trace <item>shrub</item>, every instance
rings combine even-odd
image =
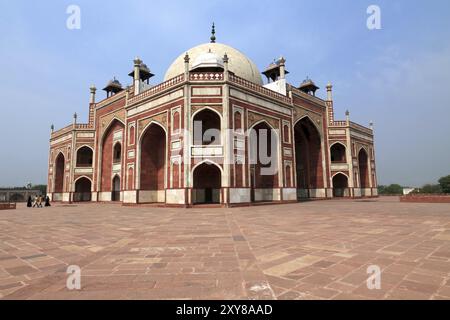
[[[439,184],[441,188],[442,192],[446,193],[450,193],[450,175],[443,177],[438,180]]]

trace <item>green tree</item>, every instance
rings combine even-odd
[[[399,195],[403,194],[403,187],[401,185],[397,184],[390,184],[386,189],[386,193],[388,194],[392,194]]]
[[[440,185],[438,184],[427,184],[423,186],[420,189],[420,193],[431,194],[437,194],[442,193],[442,190]]]
[[[386,186],[384,185],[379,185],[378,188],[378,194],[383,195],[381,194],[386,194],[385,192]]]
[[[403,187],[398,184],[392,184],[388,186],[382,185],[378,186],[378,193],[381,195],[399,195],[403,194]]]
[[[450,193],[450,175],[443,177],[438,180],[440,186],[442,190],[442,192],[446,193]]]

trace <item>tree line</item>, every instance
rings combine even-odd
[[[416,194],[450,194],[450,175],[439,178],[438,184],[426,184],[419,188],[415,188],[411,193]],[[404,187],[398,184],[393,184],[389,185],[378,185],[378,195],[402,195]]]

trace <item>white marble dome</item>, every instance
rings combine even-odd
[[[197,62],[202,61],[213,59],[220,57],[220,61],[224,62],[222,59],[225,53],[228,55],[229,61],[229,70],[235,74],[235,75],[257,84],[262,85],[263,83],[261,75],[256,65],[245,55],[236,49],[227,45],[219,43],[205,43],[185,51],[189,54],[190,60],[190,70],[194,67]],[[184,59],[185,53],[182,53],[171,65],[165,75],[164,80],[168,80],[181,74],[184,73]]]

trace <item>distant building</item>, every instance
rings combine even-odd
[[[210,42],[191,48],[177,58],[168,69],[163,83],[151,85],[152,72],[139,58],[134,59],[134,69],[128,74],[133,78],[132,85],[125,87],[115,78],[105,86],[106,98],[96,102],[96,87],[91,87],[88,124],[79,124],[75,113],[73,123],[62,129],[51,133],[49,158],[48,189],[53,201],[119,201],[126,204],[155,203],[178,206],[187,206],[204,203],[217,203],[225,206],[250,204],[256,202],[284,202],[307,198],[355,197],[377,196],[377,185],[373,129],[351,122],[347,111],[345,120],[335,121],[331,83],[326,86],[326,99],[322,100],[315,95],[319,87],[309,78],[299,85],[292,85],[287,80],[286,62],[284,57],[274,61],[261,73],[253,62],[244,54],[232,47],[216,42],[214,31]],[[252,150],[260,151],[261,142],[267,145],[271,159],[268,163],[255,156]],[[277,167],[272,174],[263,173],[267,167]],[[267,79],[264,84],[261,74]]]
[[[415,190],[417,189],[415,188],[403,188],[403,195],[407,195],[409,194]]]

